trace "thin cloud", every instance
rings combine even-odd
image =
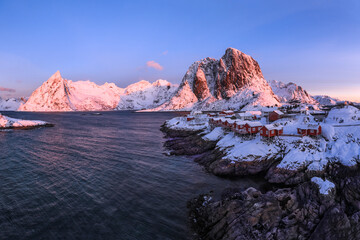
[[[166,51],[162,52],[162,55],[167,55],[168,53],[167,49]]]
[[[147,67],[152,68],[153,68],[160,71],[163,70],[163,66],[162,66],[158,63],[154,61],[149,61],[146,63]]]
[[[0,86],[0,91],[9,92],[16,92],[16,90],[14,89],[7,88],[1,87]]]

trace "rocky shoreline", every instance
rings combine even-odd
[[[202,137],[201,131],[173,130],[164,125],[160,128],[165,134],[166,141],[164,146],[170,150],[170,154],[193,156],[195,161],[201,165],[208,171],[217,176],[226,177],[244,177],[254,175],[263,176],[269,184],[274,184],[274,189],[263,191],[254,188],[242,189],[225,189],[220,199],[214,199],[211,193],[202,195],[188,202],[190,224],[195,233],[195,239],[336,239],[360,239],[360,187],[360,170],[358,166],[346,167],[338,163],[331,163],[321,172],[302,170],[295,171],[276,167],[277,163],[281,160],[281,156],[259,159],[243,162],[232,162],[224,158],[225,154],[216,148],[216,141],[205,141]],[[330,179],[335,186],[328,194],[321,193],[318,185],[310,180],[315,176]]]
[[[27,126],[14,126],[4,127],[0,127],[0,130],[29,130],[38,128],[47,127],[53,127],[56,125],[54,124],[48,123],[46,124],[41,125]]]

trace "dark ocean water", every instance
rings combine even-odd
[[[160,125],[166,120],[176,116],[176,113],[153,113],[105,112],[98,116],[84,113],[26,113],[10,112],[5,114],[12,117],[47,121],[57,125],[52,128],[43,128],[31,130],[13,130],[0,133],[0,239],[191,239],[191,233],[188,227],[186,201],[202,193],[212,190],[218,191],[227,187],[238,187],[257,186],[255,182],[248,180],[231,181],[219,178],[207,173],[189,158],[164,155],[163,135],[159,130]]]

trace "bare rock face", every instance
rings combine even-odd
[[[224,56],[220,59],[219,66],[218,88],[218,92],[220,92],[222,97],[226,99],[232,97],[236,92],[238,90],[246,86],[251,84],[253,80],[264,79],[259,64],[251,57],[237,50],[229,47],[226,51]]]
[[[220,110],[226,108],[241,108],[248,105],[251,106],[255,105],[264,106],[279,104],[279,101],[264,78],[259,65],[253,58],[233,48],[228,48],[223,57],[219,60],[211,58],[206,58],[191,65],[183,78],[177,93],[167,102],[154,110],[189,110],[195,108],[205,110]],[[193,96],[186,99],[177,96]]]
[[[220,200],[214,200],[209,196],[204,195],[192,200],[187,204],[190,210],[190,220],[197,235],[198,239],[232,239],[236,240],[241,239],[309,239],[318,225],[323,219],[324,214],[335,205],[334,195],[327,198],[319,194],[315,186],[311,183],[304,183],[294,189],[288,188],[263,193],[258,190],[253,188],[249,188],[245,190],[237,189],[227,189]]]

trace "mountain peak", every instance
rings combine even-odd
[[[48,82],[55,82],[53,81],[57,82],[63,80],[63,79],[59,70],[55,72],[48,80]]]
[[[305,90],[300,86],[292,82],[286,83],[284,83],[280,81],[274,80],[270,80],[269,83],[273,91],[279,98],[282,102],[287,102],[293,100],[297,100],[303,103],[313,104],[317,102],[308,94],[306,90]]]
[[[158,108],[164,110],[175,110],[194,107],[205,110],[219,110],[230,107],[238,109],[250,104],[255,105],[271,106],[279,103],[277,98],[264,78],[259,65],[252,57],[234,48],[228,48],[223,56],[219,60],[208,58],[196,62],[191,65],[183,78],[179,88],[177,92],[170,101]]]

